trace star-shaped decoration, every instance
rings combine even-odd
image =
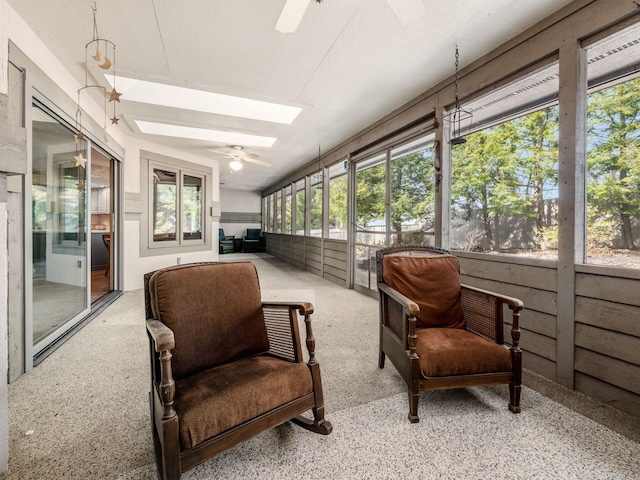
[[[115,116],[114,117],[109,120],[111,120],[111,124],[118,124],[119,120],[120,119]]]
[[[109,94],[109,102],[115,101],[120,102],[120,96],[122,96],[122,93],[118,93],[114,87],[113,89]]]
[[[87,159],[83,157],[82,153],[79,153],[79,154],[73,157],[72,164],[75,168],[79,166],[85,168],[86,168],[86,165]]]
[[[77,132],[75,135],[76,142],[77,141],[81,141],[86,136],[81,132]]]
[[[85,189],[85,182],[83,181],[79,181],[77,184],[78,189],[81,190]]]

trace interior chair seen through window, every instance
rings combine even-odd
[[[331,424],[325,420],[320,368],[315,356],[315,342],[311,328],[312,305],[308,303],[262,302],[257,271],[251,262],[219,263],[215,262],[172,266],[146,274],[144,278],[146,323],[151,355],[151,383],[150,402],[152,427],[158,470],[161,479],[178,479],[183,472],[232,447],[289,420],[313,432],[328,434],[333,430]],[[304,363],[298,324],[298,313],[304,316],[308,362]]]
[[[383,369],[387,355],[408,385],[409,405],[409,420],[413,423],[418,422],[418,403],[420,391],[482,385],[509,384],[510,399],[509,410],[519,414],[522,370],[522,353],[519,347],[519,312],[525,307],[520,300],[460,284],[460,266],[458,258],[441,249],[416,246],[395,246],[378,250],[376,254],[377,275],[380,306],[380,332],[379,367]],[[505,304],[512,312],[511,347],[504,345],[504,329],[503,312]]]
[[[262,229],[247,229],[247,232],[245,236],[243,236],[243,252],[256,252],[260,250],[260,242],[262,235]]]
[[[234,253],[234,240],[235,236],[226,236],[223,228],[219,228],[219,253]]]

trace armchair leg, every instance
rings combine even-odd
[[[378,365],[380,369],[383,369],[385,364],[385,360],[386,356],[382,348],[380,348],[379,353]]]
[[[412,392],[411,387],[408,392],[409,402],[409,409],[410,409],[409,413],[408,418],[411,423],[418,423],[419,421],[418,412],[419,392]]]
[[[510,382],[509,385],[510,400],[509,409],[511,411],[514,413],[520,413],[521,411],[520,403],[521,385],[514,382]]]
[[[326,435],[330,434],[333,428],[331,423],[324,419],[319,419],[311,420],[306,418],[302,416],[297,416],[290,420],[297,425],[310,431],[321,434]]]

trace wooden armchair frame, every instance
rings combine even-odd
[[[416,318],[420,307],[413,301],[383,282],[382,259],[387,254],[403,252],[419,252],[423,255],[437,255],[449,252],[442,249],[420,246],[398,246],[379,250],[376,255],[380,314],[380,338],[378,366],[383,369],[387,355],[408,385],[409,411],[408,419],[413,423],[419,422],[418,411],[419,391],[483,385],[509,384],[510,403],[509,408],[513,413],[521,412],[520,401],[522,374],[522,353],[519,347],[520,334],[519,321],[520,312],[524,307],[523,302],[518,299],[461,284],[461,296],[467,330],[499,345],[504,345],[504,330],[503,305],[507,305],[512,312],[511,345],[509,349],[511,353],[512,372],[502,372],[423,378],[420,371],[419,357],[416,351],[417,336]]]
[[[310,394],[292,401],[217,435],[187,451],[181,451],[179,439],[179,418],[173,407],[176,392],[171,363],[171,351],[175,346],[173,332],[159,320],[153,318],[148,285],[152,272],[145,275],[145,293],[146,327],[149,339],[151,366],[151,376],[150,407],[153,438],[159,475],[161,479],[178,479],[183,472],[265,431],[290,420],[296,424],[316,433],[327,435],[332,431],[332,424],[324,418],[324,403],[319,364],[315,356],[315,341],[311,325],[311,318],[314,308],[311,303],[263,302],[262,304],[270,345],[268,355],[290,362],[304,363],[299,331],[297,313],[303,314],[306,330],[306,346],[309,356],[308,365],[312,378],[313,390]],[[308,419],[300,414],[312,410],[313,419]]]

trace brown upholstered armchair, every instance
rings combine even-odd
[[[419,246],[396,246],[378,250],[376,254],[378,288],[380,297],[380,336],[379,367],[383,368],[387,355],[407,383],[409,399],[409,420],[413,423],[418,422],[418,403],[420,390],[441,389],[479,385],[509,384],[510,399],[509,410],[519,414],[522,370],[522,354],[518,344],[520,335],[519,312],[525,307],[520,300],[460,284],[460,268],[458,259],[445,250]],[[511,332],[512,346],[508,348],[504,344],[503,305],[507,305],[514,315]]]
[[[328,434],[333,430],[331,424],[324,419],[323,395],[319,365],[315,357],[315,343],[309,319],[314,307],[308,303],[262,303],[257,272],[252,262],[191,264],[168,267],[145,275],[146,326],[150,342],[151,360],[151,383],[150,402],[152,426],[158,471],[161,479],[178,479],[183,472],[228,449],[266,430],[290,420],[314,432]],[[304,316],[309,361],[304,363],[298,328],[297,311]],[[300,415],[310,410],[314,419]]]

